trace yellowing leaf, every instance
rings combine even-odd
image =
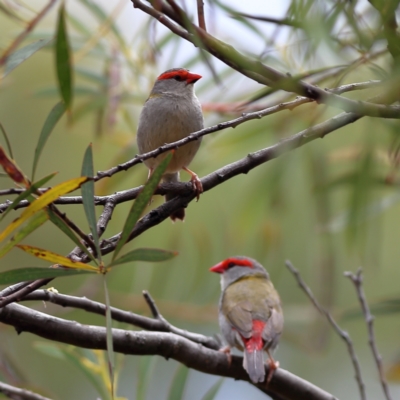
[[[54,201],[59,197],[76,189],[89,178],[85,177],[79,177],[60,183],[62,184],[57,185],[46,192],[29,205],[21,214],[21,215],[8,225],[5,229],[0,235],[0,242],[6,237],[24,222],[37,212],[39,211]]]
[[[27,245],[17,245],[17,247],[34,256],[38,258],[43,259],[50,262],[54,264],[59,264],[63,266],[71,268],[87,270],[92,271],[99,272],[99,269],[95,267],[79,262],[75,262],[68,258],[58,254],[39,248]]]

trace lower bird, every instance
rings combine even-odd
[[[219,322],[222,335],[229,345],[228,349],[230,353],[230,347],[235,347],[244,352],[243,365],[252,382],[256,383],[265,381],[265,369],[263,355],[264,350],[268,355],[269,373],[267,379],[267,384],[271,379],[274,371],[279,367],[279,363],[272,358],[272,352],[276,348],[283,329],[283,315],[280,298],[271,281],[267,272],[262,265],[255,260],[244,256],[236,256],[227,259],[210,268],[210,271],[221,274],[221,286],[222,292],[219,304]]]

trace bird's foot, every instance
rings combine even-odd
[[[223,353],[227,355],[227,359],[228,359],[229,366],[231,365],[232,361],[231,349],[230,346],[226,346],[222,348],[218,350],[218,351]]]
[[[267,384],[267,386],[270,382],[275,371],[275,370],[279,368],[279,362],[274,360],[269,354],[269,358],[267,362],[268,366],[268,370],[269,370],[266,382]]]
[[[200,194],[203,193],[203,187],[201,181],[198,176],[197,174],[185,167],[183,169],[191,175],[191,179],[190,180],[192,184],[193,188],[194,192],[195,190],[197,201],[198,201],[200,197]]]

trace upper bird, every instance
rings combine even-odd
[[[137,141],[139,152],[144,153],[154,150],[167,143],[171,143],[181,139],[196,131],[203,129],[204,123],[201,105],[194,92],[194,85],[202,76],[181,68],[175,68],[166,71],[158,77],[140,115],[137,133]],[[179,182],[179,171],[183,169],[191,175],[191,181],[198,198],[203,189],[201,182],[196,174],[187,168],[198,150],[201,142],[201,138],[176,149],[163,177],[163,182]],[[149,176],[165,157],[168,153],[163,153],[156,157],[144,160],[145,165],[149,168]],[[176,211],[170,216],[172,220],[179,219],[184,220],[185,210],[183,208]],[[166,201],[170,200],[175,195],[166,195]]]
[[[263,356],[263,349],[268,355],[269,373],[267,379],[268,384],[274,371],[279,365],[272,357],[271,352],[276,348],[283,329],[283,315],[279,296],[272,283],[266,270],[256,260],[242,256],[237,256],[229,258],[210,268],[211,272],[221,273],[221,286],[222,292],[219,304],[219,322],[222,334],[230,347],[235,347],[244,352],[243,366],[254,383],[263,382],[265,378],[265,372]]]

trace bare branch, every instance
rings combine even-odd
[[[97,230],[99,237],[101,237],[103,233],[104,233],[109,222],[111,220],[112,214],[117,204],[115,200],[114,196],[108,196],[108,198],[106,202],[102,213],[97,223]]]
[[[0,393],[4,393],[3,394],[11,399],[26,400],[52,400],[50,399],[42,396],[30,391],[12,386],[2,382],[0,382]]]
[[[368,331],[368,341],[371,348],[378,371],[381,384],[384,394],[387,400],[391,400],[392,398],[386,380],[383,367],[382,358],[377,347],[373,324],[374,322],[374,318],[371,313],[366,298],[363,288],[362,284],[363,280],[362,274],[362,270],[360,267],[355,274],[349,272],[345,272],[344,275],[350,279],[354,285],[356,289],[357,294],[364,316],[367,325]]]
[[[113,320],[133,325],[150,331],[167,332],[174,333],[187,339],[211,349],[218,350],[220,346],[214,338],[186,331],[173,326],[162,317],[149,318],[113,307],[111,307],[111,316]],[[77,297],[53,292],[46,290],[38,290],[24,297],[23,301],[47,301],[61,306],[84,310],[91,313],[104,316],[106,308],[104,304],[90,300],[84,297]],[[146,291],[145,299],[151,298]],[[151,300],[154,305],[154,299]]]
[[[348,333],[340,328],[328,310],[324,309],[319,303],[313,294],[311,290],[303,280],[299,272],[292,264],[288,259],[285,263],[287,267],[292,273],[295,277],[300,287],[306,294],[312,303],[319,312],[326,317],[329,322],[339,336],[345,341],[355,372],[355,376],[358,386],[361,398],[363,400],[367,398],[366,396],[365,385],[362,378],[360,365],[355,351],[353,343]]]
[[[16,301],[20,301],[28,294],[40,288],[41,287],[46,285],[54,279],[50,278],[48,279],[42,279],[31,282],[24,282],[16,284],[6,288],[0,292],[0,308],[5,306]]]
[[[157,355],[167,358],[171,358],[191,368],[205,373],[249,381],[249,377],[242,365],[243,357],[233,356],[230,364],[225,354],[205,347],[173,333],[159,332],[127,331],[120,329],[113,329],[114,352],[135,355]],[[106,350],[106,328],[97,326],[81,324],[55,317],[30,309],[18,304],[12,304],[0,309],[0,321],[6,324],[14,326],[18,333],[29,332],[47,339],[76,346],[85,348]],[[274,373],[272,380],[268,385],[254,385],[259,389],[276,399],[305,400],[337,400],[334,396],[279,367]]]
[[[200,28],[206,31],[206,26],[204,12],[204,4],[203,0],[197,0],[197,7],[198,19],[198,23]]]

